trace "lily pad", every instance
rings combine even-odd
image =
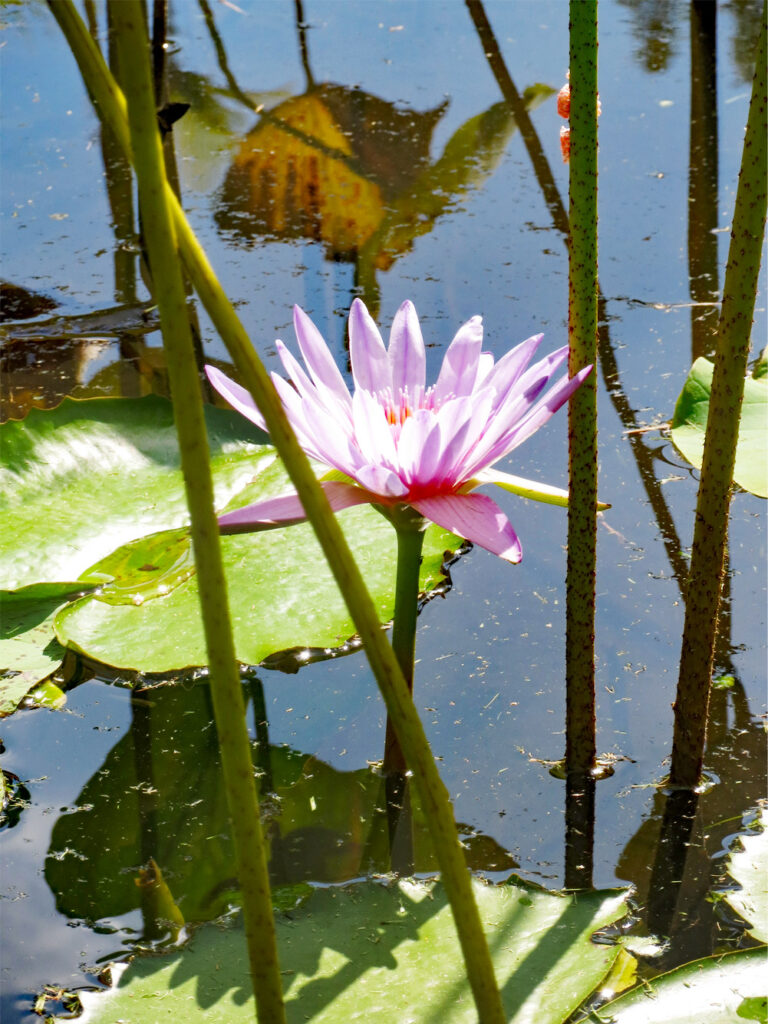
[[[742,887],[738,890],[726,893],[725,898],[728,903],[749,925],[748,931],[757,941],[768,942],[768,832],[765,828],[764,816],[761,812],[756,823],[762,830],[756,834],[739,836],[739,848],[730,854],[728,870],[731,877]]]
[[[193,559],[186,526],[188,519],[171,405],[167,400],[152,396],[140,399],[67,400],[54,411],[32,411],[24,422],[7,422],[0,429],[5,461],[1,507],[15,526],[0,537],[0,576],[10,590],[33,582],[76,578],[101,590],[61,610],[55,619],[56,640],[101,662],[124,669],[161,673],[206,664]],[[305,524],[263,534],[223,538],[223,549],[239,660],[255,665],[270,654],[296,647],[330,648],[346,642],[355,629],[311,528]],[[291,485],[264,434],[235,412],[207,407],[206,415],[217,504],[220,512],[285,492]],[[341,519],[384,622],[392,616],[394,601],[395,535],[390,525],[369,506],[343,512]],[[426,537],[421,583],[425,591],[440,580],[444,551],[458,548],[459,539],[433,526]],[[28,641],[40,651],[49,650],[48,672],[61,653],[47,622]]]
[[[766,1021],[766,949],[758,948],[695,961],[643,984],[607,1004],[587,1019],[612,1024],[703,1024],[734,1024],[741,1021]]]
[[[77,579],[85,569],[126,542],[158,531],[186,525],[188,518],[171,403],[155,395],[137,399],[66,399],[54,410],[32,410],[24,421],[10,421],[0,425],[3,465],[0,469],[0,515],[14,527],[0,534],[0,584],[9,591],[33,583]],[[275,460],[274,450],[265,444],[266,435],[233,411],[205,407],[217,504],[223,506],[251,480],[256,470]]]
[[[768,376],[755,376],[745,379],[744,393],[733,477],[734,481],[744,489],[760,497],[768,497]],[[671,436],[675,445],[688,462],[700,469],[702,465],[704,442],[714,368],[710,361],[702,357],[694,362],[676,405],[672,422]]]
[[[12,713],[31,689],[54,672],[63,658],[64,650],[53,634],[53,621],[56,611],[69,600],[82,594],[87,587],[82,583],[64,582],[48,584],[35,584],[16,591],[0,591],[0,717]]]
[[[86,580],[115,574],[106,591],[69,604],[55,617],[58,641],[96,660],[120,668],[159,673],[206,664],[207,657],[200,616],[197,577],[189,574],[178,533],[148,537],[118,550],[83,574]],[[353,622],[311,527],[306,523],[264,533],[222,537],[222,549],[238,661],[255,666],[274,653],[299,646],[329,649],[344,644],[355,632]],[[388,522],[369,506],[343,511],[338,517],[383,621],[391,619],[394,609],[396,554],[396,534]],[[446,551],[458,547],[458,539],[433,525],[426,533],[420,579],[421,590],[428,590],[445,577],[441,571]],[[157,557],[163,547],[168,559]]]
[[[449,906],[440,882],[402,880],[387,884],[376,882],[320,889],[289,917],[277,917],[278,944],[289,1024],[311,1020],[314,1024],[420,1022],[474,1024],[477,1019]],[[621,946],[594,943],[591,936],[627,913],[624,894],[614,890],[566,896],[549,893],[514,879],[500,886],[473,881],[474,892],[488,936],[509,1024],[560,1024],[598,986],[619,953]],[[119,1019],[138,1024],[185,1020],[193,1024],[235,1024],[255,1019],[243,932],[239,927],[227,930],[207,926],[197,931],[190,946],[167,957],[135,958],[111,993],[83,995],[85,1024],[105,1024]]]

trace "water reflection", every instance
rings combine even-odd
[[[177,935],[181,916],[186,923],[216,918],[237,898],[237,876],[208,685],[176,685],[134,691],[131,695],[131,728],[109,753],[99,770],[86,782],[76,802],[55,823],[45,864],[45,878],[56,898],[57,910],[70,919],[107,922],[141,909],[144,940],[154,940],[170,932]],[[333,883],[393,869],[393,859],[411,855],[415,871],[431,873],[438,869],[418,801],[411,802],[413,849],[404,853],[390,845],[384,778],[371,766],[343,772],[310,755],[269,743],[262,682],[254,675],[247,682],[250,712],[253,716],[253,759],[259,782],[271,882],[281,900],[281,889],[306,882]],[[472,870],[496,873],[513,869],[517,862],[490,837],[458,825]]]
[[[420,113],[356,88],[332,83],[316,84],[311,71],[302,7],[297,3],[297,31],[307,83],[306,91],[267,110],[257,109],[260,121],[244,138],[216,199],[215,217],[218,227],[237,243],[253,244],[264,239],[288,241],[309,240],[321,244],[326,260],[355,264],[354,287],[376,317],[379,301],[378,272],[388,270],[399,256],[410,251],[416,238],[430,231],[439,217],[452,209],[466,189],[477,187],[494,170],[516,126],[516,116],[553,93],[547,86],[534,86],[520,98],[517,112],[507,103],[496,104],[465,122],[448,141],[439,159],[432,161],[430,153],[433,133],[449,102]],[[232,96],[252,110],[254,105],[235,80],[208,4],[199,0]]]
[[[620,855],[616,870],[617,876],[635,886],[644,924],[651,933],[673,940],[661,963],[654,964],[662,970],[727,947],[729,943],[746,941],[737,929],[732,937],[711,896],[711,890],[724,882],[721,856],[730,839],[742,826],[742,819],[752,813],[764,795],[764,769],[768,747],[763,723],[752,717],[742,684],[735,679],[730,687],[712,690],[710,726],[705,757],[705,775],[715,782],[701,793],[656,790],[650,813]]]

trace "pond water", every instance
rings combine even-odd
[[[360,294],[386,327],[403,298],[413,299],[422,320],[432,375],[457,326],[478,312],[495,355],[539,330],[553,349],[567,339],[567,259],[558,196],[567,209],[567,169],[561,162],[555,97],[568,67],[568,5],[563,1],[485,3],[501,58],[531,114],[529,127],[516,125],[470,8],[459,2],[335,2],[214,4],[171,1],[167,51],[170,100],[191,104],[173,130],[184,207],[266,365],[277,370],[276,336],[292,344],[291,306],[299,302],[320,326],[345,370],[344,330],[351,299]],[[697,478],[663,432],[694,356],[711,352],[749,96],[759,4],[611,0],[600,5],[600,286],[603,294],[599,407],[600,493],[612,506],[599,523],[597,585],[598,750],[615,760],[615,772],[596,788],[592,874],[595,887],[635,886],[639,929],[673,938],[664,967],[746,942],[709,893],[724,882],[723,856],[765,795],[765,515],[761,500],[738,490],[732,503],[727,600],[717,652],[717,676],[730,677],[715,691],[705,767],[711,785],[698,801],[690,831],[662,824],[667,796],[657,786],[667,768]],[[223,912],[234,884],[206,684],[132,692],[78,669],[64,710],[24,709],[2,722],[3,768],[21,779],[29,798],[2,831],[2,1020],[25,1022],[43,985],[78,986],[146,931],[136,874],[146,848],[165,850],[169,879],[185,892],[189,918]],[[65,396],[167,393],[162,351],[131,238],[106,193],[119,177],[70,54],[46,6],[3,7],[3,275],[12,284],[50,300],[13,307],[3,330],[4,418],[21,418],[31,406],[53,407]],[[476,548],[451,567],[451,591],[426,605],[419,622],[415,695],[475,867],[498,879],[510,870],[552,889],[564,885],[566,788],[548,769],[564,752],[565,512],[506,495],[499,499],[524,543],[524,562],[513,567]],[[287,673],[262,668],[246,681],[260,762],[283,803],[272,867],[280,882],[333,882],[358,876],[369,866],[359,822],[369,820],[374,800],[369,763],[382,757],[384,709],[365,659],[359,652]],[[564,487],[568,462],[564,412],[499,468]],[[334,201],[334,173],[355,176],[361,201],[352,209]],[[226,353],[202,310],[197,310],[206,357],[226,363]],[[302,130],[324,142],[311,168],[300,159]],[[765,339],[765,294],[758,296],[754,338]],[[278,149],[273,165],[255,155],[260,138]],[[428,851],[417,852],[417,870],[434,869]],[[98,6],[98,35],[106,47],[103,9]]]

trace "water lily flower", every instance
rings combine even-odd
[[[308,455],[331,469],[321,483],[333,511],[369,502],[386,511],[409,506],[421,516],[513,563],[522,559],[521,543],[505,514],[488,495],[473,493],[482,484],[493,483],[530,498],[565,506],[568,492],[491,469],[548,421],[592,371],[590,365],[571,378],[563,375],[545,394],[545,389],[569,354],[567,345],[529,366],[543,335],[528,338],[497,361],[482,349],[482,318],[474,316],[458,330],[444,357],[436,383],[426,386],[426,352],[416,311],[410,300],[403,303],[394,317],[388,349],[363,302],[355,298],[349,316],[349,344],[354,390],[352,395],[317,327],[299,307],[294,307],[294,326],[306,370],[280,340],[275,344],[291,383],[273,372],[272,379],[300,443]],[[292,493],[224,514],[218,520],[223,533],[246,532],[306,519],[299,497]],[[205,367],[211,384],[234,408],[263,429],[266,424],[249,393],[216,368]]]

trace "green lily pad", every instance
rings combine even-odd
[[[118,550],[83,574],[86,580],[116,574],[106,593],[83,598],[62,609],[54,620],[58,641],[96,660],[120,668],[159,673],[207,664],[196,577],[188,573],[178,533],[148,537]],[[232,617],[236,655],[242,663],[256,665],[273,653],[297,647],[329,649],[344,644],[355,632],[354,624],[311,528],[307,523],[262,533],[222,537],[222,550]],[[383,621],[391,619],[394,609],[396,554],[396,533],[383,517],[368,506],[340,512],[339,519]],[[458,547],[458,539],[435,526],[427,529],[420,578],[421,590],[428,590],[441,580],[445,552]],[[166,565],[157,553],[164,545],[169,553]],[[157,576],[170,591],[159,595]],[[283,479],[273,492],[286,488]]]
[[[736,1024],[741,1020],[766,1021],[766,949],[759,948],[698,960],[656,978],[634,989],[605,1005],[588,1019],[613,1024]]]
[[[0,470],[0,516],[13,526],[0,534],[0,584],[9,591],[36,582],[77,579],[86,568],[127,542],[154,532],[186,525],[188,518],[171,403],[155,395],[137,399],[66,399],[54,410],[32,410],[24,421],[10,421],[0,425],[3,466]],[[256,471],[276,458],[264,434],[233,411],[205,407],[217,504],[223,506],[247,484]]]
[[[733,478],[736,483],[744,489],[760,497],[768,497],[768,375],[755,376],[745,379],[744,394]],[[713,378],[713,364],[703,357],[695,360],[676,405],[672,422],[671,436],[675,445],[688,462],[700,469],[702,464],[705,433]]]
[[[108,665],[147,672],[173,671],[206,663],[192,553],[186,526],[188,519],[171,406],[167,400],[152,396],[140,399],[65,400],[55,411],[32,411],[24,422],[9,422],[0,427],[5,462],[1,507],[15,526],[0,537],[0,575],[10,590],[38,580],[78,579],[101,590],[61,610],[55,618],[56,642],[47,622],[29,641],[60,656],[59,642]],[[263,534],[223,538],[223,549],[239,660],[254,665],[276,652],[297,647],[332,648],[347,641],[355,629],[310,527],[304,524]],[[218,510],[235,508],[290,490],[289,479],[261,431],[234,412],[207,407],[206,414]],[[342,522],[385,622],[393,613],[396,536],[391,526],[371,507],[343,512]],[[440,580],[444,552],[458,548],[458,539],[434,526],[427,534],[420,582],[425,591]]]
[[[729,875],[741,886],[740,890],[726,893],[725,898],[729,905],[751,926],[747,930],[757,941],[768,942],[768,832],[765,828],[764,816],[761,811],[756,823],[762,830],[756,834],[739,836],[739,848],[730,854],[728,868]]]
[[[278,944],[289,1024],[311,1020],[314,1024],[420,1022],[474,1024],[477,1019],[449,906],[441,883],[404,880],[387,884],[371,882],[319,890],[289,917],[277,917]],[[509,1024],[560,1024],[600,984],[622,947],[592,942],[591,935],[626,914],[625,895],[614,890],[566,896],[545,892],[515,879],[497,887],[474,880],[474,892],[489,941]],[[255,1019],[243,932],[239,927],[228,930],[207,926],[197,931],[190,946],[169,956],[135,958],[111,993],[83,995],[86,1024],[105,1024],[117,1020],[140,1024],[185,1020],[193,1024],[235,1024]]]
[[[64,649],[54,636],[53,621],[56,611],[69,600],[82,594],[87,587],[83,583],[64,582],[47,584],[35,584],[16,591],[0,591],[0,717],[12,713],[31,689],[54,672],[64,656]]]

